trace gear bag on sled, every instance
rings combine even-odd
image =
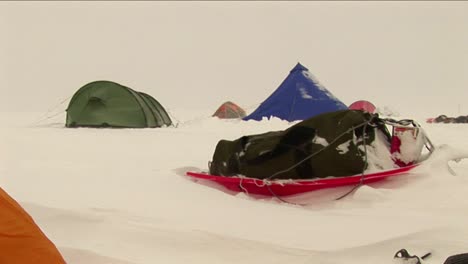
[[[218,142],[211,162],[209,166],[210,175],[231,176],[242,175],[248,177],[263,179],[299,179],[322,178],[332,176],[349,176],[362,173],[368,166],[366,153],[375,140],[382,140],[386,146],[390,146],[391,136],[384,122],[378,115],[356,110],[343,110],[319,115],[296,124],[285,130],[269,132],[261,134],[244,136],[234,141],[222,140]],[[376,136],[380,131],[382,136]]]

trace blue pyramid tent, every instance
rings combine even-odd
[[[316,80],[306,67],[298,63],[290,72],[290,73],[273,94],[272,94],[253,112],[249,115],[243,118],[243,120],[260,120],[264,117],[270,118],[272,116],[289,121],[304,120],[322,113],[330,112],[347,109],[347,106],[332,94]]]

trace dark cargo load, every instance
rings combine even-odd
[[[378,115],[356,110],[343,110],[316,116],[296,124],[285,130],[269,132],[261,134],[244,136],[234,141],[220,140],[217,145],[209,168],[212,175],[231,176],[241,175],[254,178],[265,179],[299,179],[322,178],[332,176],[349,176],[361,173],[367,168],[366,150],[376,138],[375,133],[380,130],[385,136],[384,138],[390,142],[390,135],[385,125]]]

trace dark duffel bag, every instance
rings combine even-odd
[[[364,145],[368,147],[375,139],[376,130],[382,131],[390,142],[390,135],[385,125],[377,115],[357,110],[343,110],[341,111],[322,114],[296,124],[285,130],[269,132],[261,134],[245,136],[233,141],[225,140],[220,140],[217,145],[210,166],[210,174],[216,175],[229,176],[241,175],[254,178],[265,179],[298,179],[321,178],[331,176],[348,176],[361,173],[365,170],[367,165]]]

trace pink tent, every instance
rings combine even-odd
[[[371,102],[363,100],[359,100],[351,104],[348,108],[354,110],[362,110],[370,113],[374,113],[376,109],[376,108]]]

